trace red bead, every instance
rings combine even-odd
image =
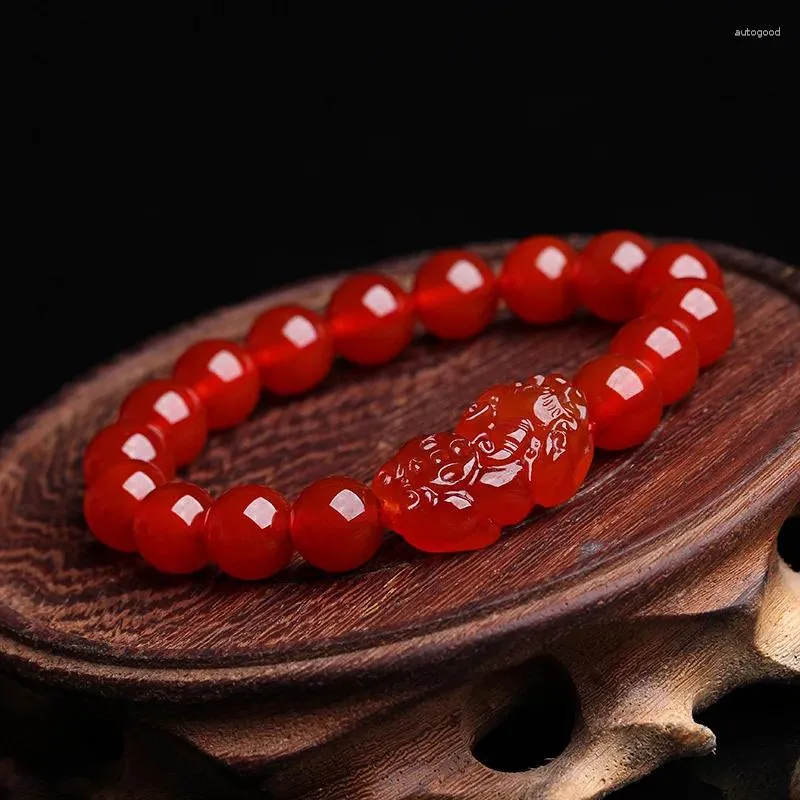
[[[141,556],[159,571],[172,574],[187,574],[203,568],[208,562],[204,530],[207,510],[212,504],[211,497],[201,487],[185,482],[172,482],[159,487],[150,493],[139,505],[134,516],[133,529],[136,548]]]
[[[335,290],[328,307],[327,315],[333,334],[336,348],[343,357],[358,364],[373,365],[385,363],[396,357],[412,340],[414,325],[414,310],[411,298],[397,283],[388,277],[371,273],[350,276]]]
[[[576,257],[575,251],[565,242],[555,237],[541,236],[525,239],[511,250],[505,259],[499,280],[500,294],[512,312],[527,322],[542,324],[548,324],[568,319],[576,309],[577,303],[571,279]]]
[[[303,393],[315,387],[329,374],[334,358],[334,344],[327,322],[317,313],[297,305],[285,305],[267,310],[258,317],[247,336],[247,344],[258,368],[262,385],[274,394],[283,396]]]
[[[95,435],[85,449],[83,463],[84,482],[89,486],[97,476],[114,464],[131,459],[152,463],[169,479],[174,475],[175,467],[174,460],[159,430],[141,422],[121,421],[108,426]]]
[[[498,301],[496,281],[491,269],[479,255],[461,250],[449,250],[437,253],[422,265],[417,276],[414,289],[414,297],[418,316],[427,330],[443,339],[461,339],[473,336],[488,326],[496,312]]]
[[[719,266],[712,256],[700,248],[690,243],[670,243],[656,248],[649,256],[640,270],[636,289],[638,309],[643,309],[664,285],[674,280],[691,279],[707,281],[720,287],[724,287],[723,276]]]
[[[502,527],[491,518],[475,493],[474,486],[481,476],[477,449],[466,437],[451,433],[438,433],[425,437],[418,437],[406,443],[378,472],[373,481],[373,490],[381,502],[383,517],[387,525],[414,547],[425,552],[454,552],[481,549],[497,541]],[[520,497],[525,506],[523,516],[533,504],[526,490],[525,476],[511,482],[504,487],[513,498],[515,515],[519,506]]]
[[[215,501],[208,512],[205,527],[207,551],[211,561],[227,574],[242,580],[256,580],[268,578],[286,567],[291,559],[293,548],[290,535],[290,506],[280,494],[270,488],[252,485],[243,485],[227,491]]]
[[[172,380],[150,380],[131,392],[121,406],[120,420],[142,422],[158,429],[163,436],[177,466],[183,466],[191,462],[200,454],[206,443],[208,430],[206,410],[195,393],[190,389]]]
[[[614,231],[595,236],[578,257],[573,277],[573,282],[579,303],[597,316],[607,321],[620,322],[634,318],[638,312],[636,290],[639,273],[643,264],[655,247],[648,240],[638,234],[626,231]]]
[[[136,548],[133,532],[133,519],[140,502],[157,487],[165,483],[166,479],[162,472],[151,463],[133,460],[128,460],[114,464],[98,476],[84,494],[83,505],[84,516],[89,528],[96,538],[109,547],[125,552],[134,552]]]
[[[663,404],[668,405],[674,403],[686,396],[696,382],[699,370],[699,363],[697,347],[689,333],[680,324],[666,318],[647,315],[630,321],[618,331],[611,343],[610,352],[637,359],[650,368],[661,391]]]
[[[697,346],[700,368],[707,366],[721,358],[733,342],[735,331],[735,319],[733,310],[729,300],[723,289],[707,282],[686,279],[666,284],[648,304],[646,310],[647,315],[660,316],[673,319],[689,331]]]
[[[656,428],[661,418],[662,410],[661,392],[652,373],[645,365],[634,359],[619,355],[602,355],[583,366],[574,380],[575,385],[582,391],[587,401],[590,419],[594,424],[594,437],[597,448],[609,450],[619,450],[638,445],[644,442]]]
[[[375,555],[382,541],[384,530],[380,517],[380,507],[377,499],[367,486],[348,477],[335,476],[317,481],[303,490],[293,505],[291,517],[291,534],[296,549],[306,561],[322,570],[337,573],[353,570],[363,565]]]
[[[206,407],[209,429],[215,430],[233,427],[244,421],[253,411],[258,403],[260,392],[258,372],[251,356],[244,348],[234,342],[222,340],[206,340],[198,343],[188,349],[176,363],[173,375],[176,380],[194,390]]]

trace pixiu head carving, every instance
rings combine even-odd
[[[456,432],[469,440],[476,448],[481,467],[486,470],[509,472],[509,468],[514,465],[517,472],[523,472],[528,480],[532,480],[534,464],[540,453],[542,444],[532,418],[532,409],[538,394],[533,388],[519,383],[495,386],[483,393],[466,411],[456,427]]]
[[[413,439],[403,446],[394,457],[379,470],[373,482],[373,490],[381,501],[388,524],[410,542],[421,549],[440,552],[473,548],[463,546],[464,542],[475,541],[475,547],[484,546],[499,537],[500,528],[478,509],[473,489],[479,478],[477,451],[466,438],[450,433],[438,433],[430,436]]]
[[[529,513],[522,498],[525,491],[531,503],[551,507],[569,498],[583,479],[593,454],[585,400],[580,391],[560,374],[546,376],[536,375],[521,383],[495,386],[483,393],[465,412],[456,428],[456,432],[470,440],[476,448],[481,474],[479,486],[487,491],[491,487],[502,488],[505,508],[494,512],[504,526],[519,521]]]
[[[400,450],[392,463],[392,470],[387,463],[378,474],[384,484],[391,487],[393,491],[403,493],[404,498],[396,497],[410,510],[428,506],[433,507],[440,503],[450,503],[457,508],[469,507],[474,501],[468,490],[476,478],[478,466],[476,454],[470,442],[462,437],[445,433],[438,433],[410,441]]]

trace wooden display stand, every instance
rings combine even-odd
[[[721,262],[738,319],[737,340],[725,359],[703,373],[690,397],[670,410],[646,445],[617,455],[600,455],[579,495],[562,507],[530,518],[484,552],[445,556],[422,555],[393,536],[370,565],[353,574],[331,578],[299,563],[270,581],[245,585],[210,572],[180,579],[157,575],[135,557],[113,553],[92,540],[81,518],[81,452],[90,436],[113,417],[125,393],[145,378],[165,374],[180,352],[200,337],[241,337],[260,309],[290,300],[321,309],[338,278],[319,279],[222,311],[151,342],[75,384],[4,437],[0,451],[0,667],[37,685],[78,693],[189,743],[275,798],[410,800],[434,798],[577,799],[596,798],[651,771],[669,757],[714,750],[715,736],[691,715],[734,687],[765,678],[789,679],[800,674],[800,577],[776,555],[775,534],[800,499],[800,273],[771,259],[716,244],[701,243]],[[265,400],[252,419],[236,430],[217,435],[185,476],[217,492],[241,482],[267,483],[291,497],[312,480],[336,472],[367,480],[398,446],[413,435],[451,428],[461,411],[484,387],[549,371],[571,372],[606,346],[615,328],[586,318],[543,330],[505,318],[472,342],[444,344],[423,336],[395,363],[369,371],[340,363],[320,389],[294,401]],[[537,693],[564,696],[576,721],[562,754],[535,769],[507,773],[481,763],[481,743],[497,721]],[[407,284],[422,255],[376,265]],[[496,265],[509,243],[474,248]]]

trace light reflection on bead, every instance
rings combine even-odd
[[[365,513],[365,504],[351,489],[342,489],[330,501],[329,506],[341,516],[345,521],[349,522]]]
[[[611,255],[609,261],[621,271],[627,274],[633,273],[640,268],[646,259],[646,254],[640,245],[632,241],[622,241],[616,248]]]
[[[655,354],[659,355],[662,359],[666,359],[678,352],[681,347],[681,343],[674,331],[659,324],[649,333],[643,344]]]

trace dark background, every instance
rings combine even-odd
[[[537,3],[482,2],[355,5],[290,3],[113,2],[39,3],[11,0],[0,25],[4,70],[5,192],[12,208],[2,243],[1,328],[5,378],[0,428],[88,368],[157,332],[203,312],[307,275],[356,266],[405,251],[495,238],[625,227],[648,233],[725,240],[800,264],[800,248],[794,231],[800,178],[793,78],[797,42],[788,17],[754,4],[748,12],[725,11],[707,19],[651,4],[615,19],[572,3],[555,12]],[[779,26],[781,38],[736,38],[735,28]]]

